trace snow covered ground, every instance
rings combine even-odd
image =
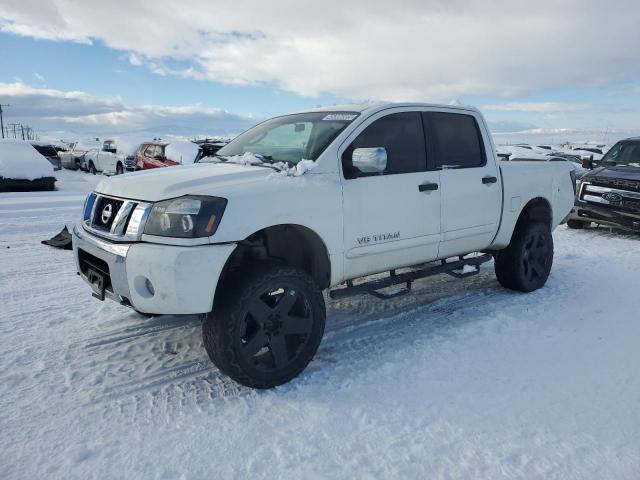
[[[99,178],[76,172],[62,172],[58,192],[0,194],[0,451],[0,475],[3,479],[64,478],[325,478],[640,479],[640,296],[638,292],[640,238],[601,231],[570,231],[561,226],[555,233],[556,259],[547,287],[528,295],[505,291],[497,284],[491,268],[484,267],[481,274],[462,281],[443,276],[419,282],[411,295],[385,302],[367,296],[329,304],[328,331],[316,358],[299,379],[272,391],[258,392],[240,387],[217,372],[204,353],[198,319],[163,316],[148,319],[112,302],[98,302],[75,274],[72,254],[39,244],[79,217],[84,196]]]

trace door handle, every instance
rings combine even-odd
[[[418,188],[420,192],[430,191],[434,191],[439,189],[439,185],[436,183],[426,182],[428,183],[420,184]]]
[[[492,184],[497,182],[497,177],[493,176],[486,176],[482,178],[482,183],[485,184]]]

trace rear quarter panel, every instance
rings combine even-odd
[[[490,249],[500,249],[508,246],[518,218],[528,202],[537,198],[543,198],[550,204],[552,211],[552,229],[558,226],[570,212],[574,202],[574,189],[570,174],[572,167],[562,162],[501,162],[499,164],[502,178],[503,190],[503,209],[500,227]]]

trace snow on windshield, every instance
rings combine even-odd
[[[263,165],[271,167],[286,176],[292,176],[297,177],[302,175],[308,171],[312,170],[316,165],[315,161],[307,159],[303,159],[293,166],[285,162],[278,162],[274,163],[266,162],[259,156],[249,152],[242,155],[237,155],[226,157],[218,156],[201,158],[201,163],[229,163],[243,165]]]

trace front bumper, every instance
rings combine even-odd
[[[579,202],[573,207],[569,219],[596,223],[607,226],[633,232],[640,232],[640,214],[636,214],[625,211],[621,211],[610,207],[601,207],[596,205]]]
[[[219,277],[227,260],[235,248],[236,244],[192,246],[163,245],[139,242],[131,243],[118,243],[110,242],[87,232],[80,226],[75,226],[73,232],[73,248],[78,274],[89,284],[93,283],[89,280],[92,270],[98,270],[104,274],[104,296],[142,312],[153,314],[197,314],[211,312],[213,300]],[[147,287],[151,284],[152,290]]]

